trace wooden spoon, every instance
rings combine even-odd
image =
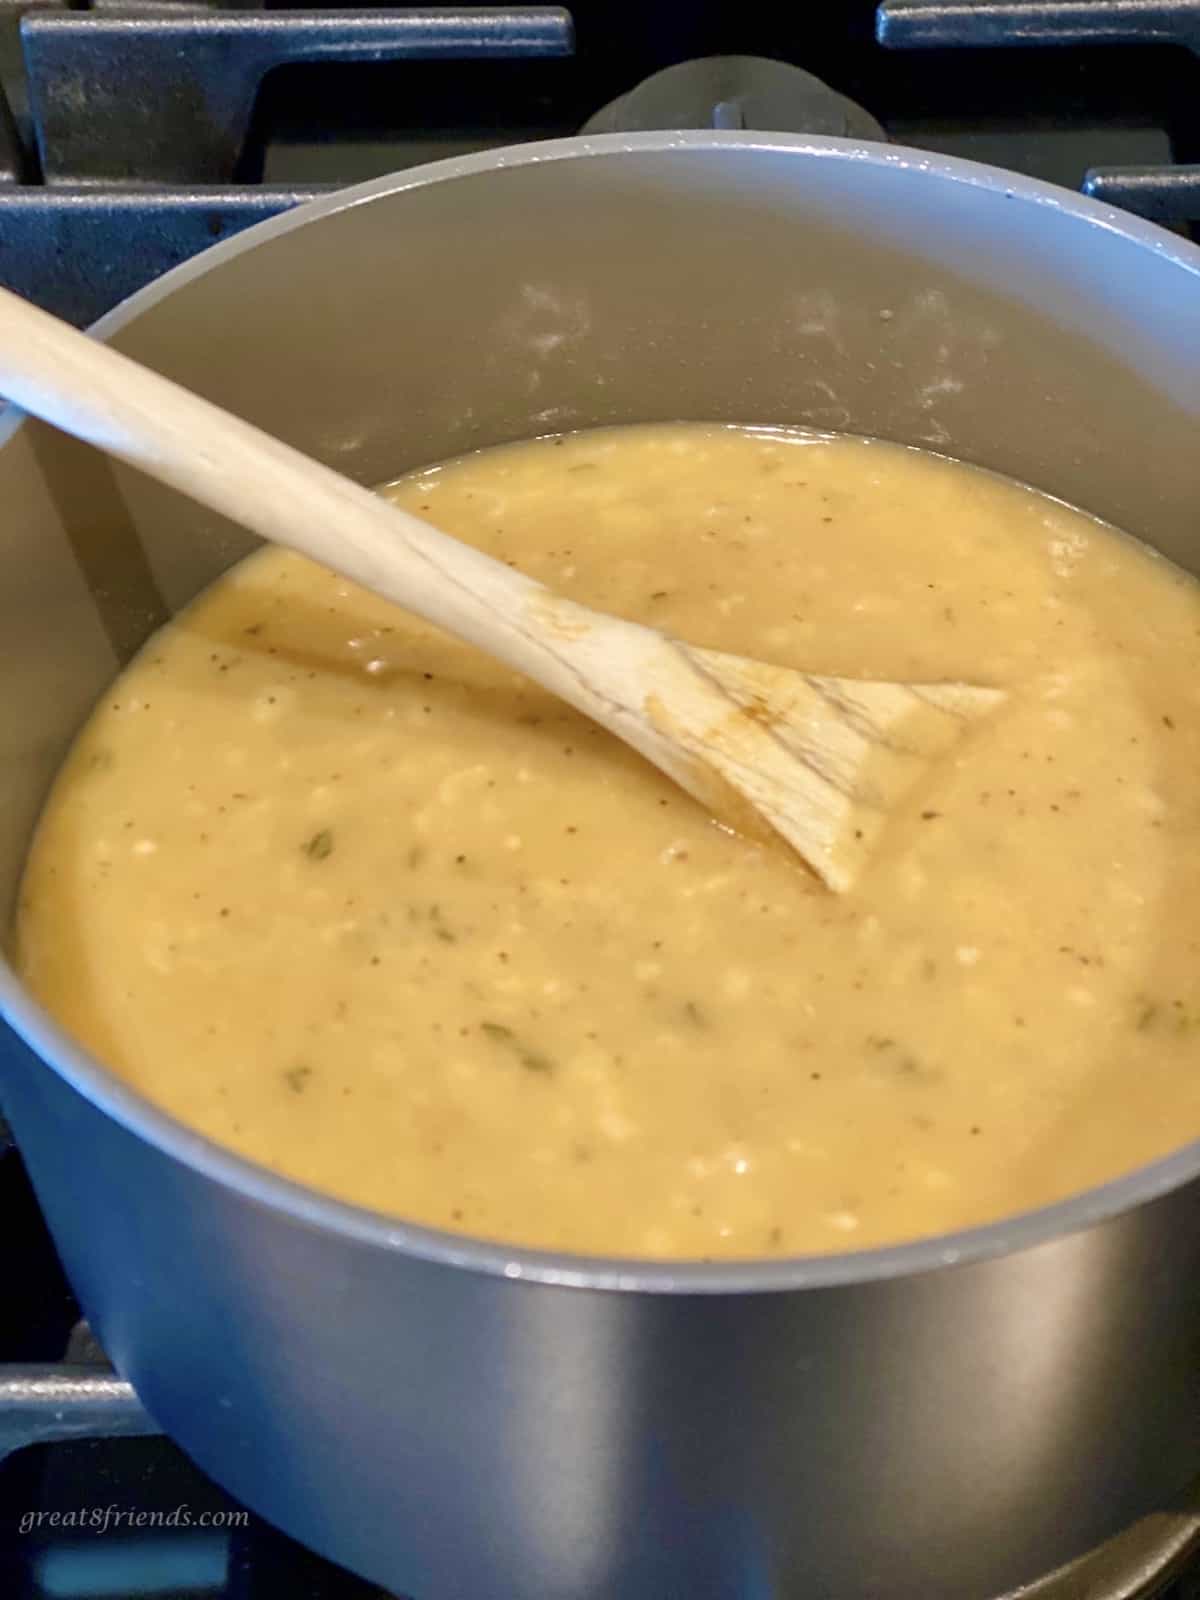
[[[650,628],[585,608],[468,546],[6,291],[0,289],[0,395],[277,544],[293,548],[518,669],[628,743],[717,815],[742,831],[779,833],[834,891],[851,887],[891,810],[939,753],[1004,698],[997,690],[952,683],[913,685],[818,676],[689,645]]]

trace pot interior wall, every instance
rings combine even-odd
[[[1200,498],[1200,326],[1197,271],[1164,250],[1050,202],[931,171],[895,150],[866,161],[840,149],[706,135],[588,151],[453,175],[245,235],[211,264],[184,268],[170,294],[150,292],[113,338],[124,349],[364,482],[495,442],[589,425],[676,418],[796,424],[869,433],[945,452],[1021,478],[1118,523],[1190,567],[1200,564],[1195,508]],[[177,497],[30,423],[0,448],[0,626],[6,668],[0,706],[0,915],[6,920],[24,849],[49,777],[92,700],[145,635],[251,546],[245,535]]]

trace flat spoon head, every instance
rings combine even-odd
[[[850,890],[867,863],[888,818],[940,757],[1005,699],[1003,691],[957,683],[907,684],[815,675],[679,643],[675,648],[702,680],[702,692],[650,696],[646,712],[693,759],[693,777],[675,777],[744,833],[763,823],[786,840],[834,892]]]

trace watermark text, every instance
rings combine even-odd
[[[18,1520],[19,1533],[28,1534],[41,1530],[86,1530],[101,1533],[118,1530],[174,1529],[219,1529],[249,1526],[248,1511],[231,1509],[195,1510],[190,1505],[180,1505],[170,1509],[145,1510],[110,1504],[102,1507],[93,1506],[61,1510],[32,1510],[21,1513]]]

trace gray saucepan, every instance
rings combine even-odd
[[[320,1552],[415,1600],[985,1600],[1055,1566],[1165,1501],[1200,1469],[1200,1143],[1092,1193],[985,1228],[887,1250],[762,1264],[676,1265],[560,1257],[463,1239],[350,1208],[238,1159],[160,1113],[68,1040],[3,970],[0,1003],[13,1032],[0,1094],[72,1283],[112,1359],[165,1429],[233,1494]],[[994,467],[1114,521],[1193,569],[1200,568],[1200,251],[1153,227],[1017,176],[881,145],[708,132],[569,140],[442,163],[352,190],[258,227],[174,271],[103,319],[98,335],[367,483],[480,445],[592,424],[680,418],[799,423],[880,435]],[[100,689],[152,629],[249,547],[245,534],[37,425],[0,418],[0,906],[7,917],[33,821],[56,764]]]

